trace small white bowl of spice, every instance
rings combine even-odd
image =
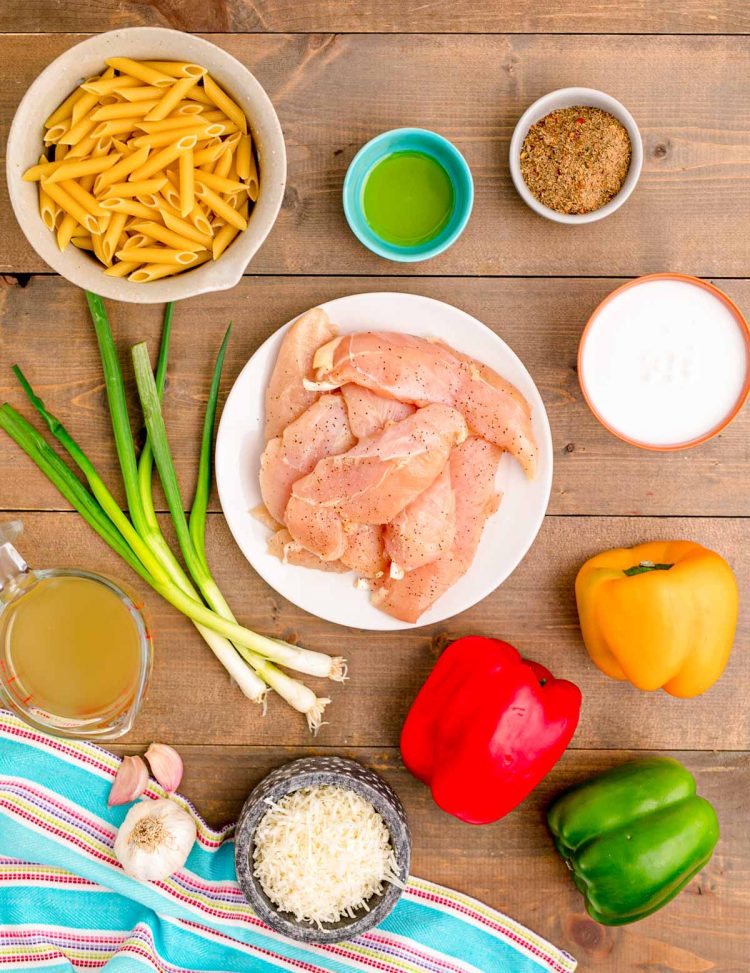
[[[510,172],[518,193],[531,209],[550,220],[568,224],[590,223],[608,216],[620,207],[633,192],[641,172],[643,152],[639,130],[632,116],[620,102],[606,93],[591,88],[571,87],[554,91],[537,100],[524,112],[516,126],[510,145]]]

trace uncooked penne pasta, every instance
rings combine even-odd
[[[210,247],[212,242],[212,237],[211,233],[203,233],[191,222],[169,212],[162,213],[166,226],[180,235],[195,242],[199,243],[206,247]]]
[[[102,245],[102,250],[106,259],[111,260],[116,250],[128,216],[124,213],[113,213],[106,231],[103,236]]]
[[[93,111],[91,116],[96,122],[116,119],[134,118],[146,116],[159,102],[152,100],[134,103],[120,102],[106,105]]]
[[[78,201],[74,199],[58,184],[51,184],[43,180],[41,184],[43,189],[64,212],[74,218],[80,225],[93,234],[99,230],[97,218],[85,210]]]
[[[96,199],[83,185],[72,180],[59,183],[60,188],[67,193],[82,206],[85,211],[98,218],[110,216],[107,212],[101,208],[100,204]],[[49,191],[49,182],[45,186],[46,190]]]
[[[232,194],[246,191],[246,186],[242,183],[220,175],[215,171],[211,173],[201,171],[197,174],[197,178],[206,185],[220,193],[227,194]]]
[[[115,212],[122,212],[129,215],[147,219],[152,219],[155,211],[133,199],[113,197],[101,200],[102,208]]]
[[[147,179],[154,174],[163,170],[173,162],[177,160],[182,153],[194,148],[197,141],[195,135],[181,137],[173,145],[169,145],[158,152],[150,155],[145,163],[133,172],[129,178],[135,181]],[[146,190],[150,192],[159,190]]]
[[[47,119],[44,124],[45,129],[49,129],[71,117],[74,104],[84,96],[85,92],[80,86],[69,95]]]
[[[179,191],[181,204],[180,209],[181,215],[184,217],[190,213],[195,203],[194,186],[194,157],[193,148],[191,147],[181,154],[179,158]]]
[[[178,79],[166,92],[157,105],[152,107],[150,111],[146,114],[146,121],[160,121],[166,118],[178,105],[185,97],[187,93],[196,83],[199,76],[189,76]]]
[[[146,63],[122,57],[114,57],[106,60],[107,65],[127,76],[135,78],[150,85],[162,87],[173,85],[173,79],[168,75],[151,67]]]
[[[57,230],[56,238],[59,249],[63,251],[67,248],[76,230],[81,228],[74,216],[66,213],[63,218]]]
[[[123,158],[109,169],[102,172],[95,182],[95,193],[100,194],[109,186],[117,182],[122,181],[145,162],[148,157],[149,151],[147,145],[134,152],[130,156]]]
[[[192,77],[198,80],[206,74],[206,69],[199,65],[190,62],[168,61],[150,61],[140,62],[151,68],[174,78],[181,78]]]
[[[191,251],[183,251],[159,246],[157,247],[138,247],[138,258],[141,262],[170,264],[177,267],[192,264],[196,258],[196,254]],[[117,251],[116,256],[120,259],[133,259],[133,248]]]
[[[207,245],[196,240],[188,238],[157,223],[153,222],[142,222],[136,227],[139,231],[152,239],[178,250],[196,251],[206,249]]]
[[[118,76],[106,79],[98,79],[91,81],[85,82],[80,86],[84,91],[93,92],[101,95],[105,95],[115,91],[120,91],[129,87],[136,87],[142,84],[139,80],[133,77],[125,76]]]
[[[251,138],[249,134],[242,136],[238,144],[235,154],[235,161],[238,177],[246,182],[249,177],[250,173],[250,158],[252,151]]]
[[[231,148],[225,150],[216,162],[211,172],[220,178],[227,177],[232,164],[233,152]]]
[[[203,80],[205,93],[223,113],[234,122],[243,133],[247,133],[247,119],[241,108],[215,83],[208,73]]]
[[[123,199],[135,197],[160,191],[166,185],[167,181],[166,176],[161,176],[153,179],[115,183],[106,189],[105,194],[105,198],[115,197]]]
[[[119,154],[96,157],[84,160],[77,160],[71,161],[67,159],[59,163],[50,163],[55,168],[50,171],[49,175],[45,174],[46,181],[53,183],[77,179],[83,176],[102,173],[119,160]],[[27,171],[24,178],[28,175]]]
[[[136,270],[141,265],[136,262],[119,261],[104,269],[104,275],[120,278],[126,277]]]
[[[38,182],[39,216],[64,250],[71,243],[100,263],[105,274],[142,283],[186,271],[221,256],[245,226],[258,191],[256,162],[247,120],[239,105],[198,64],[172,61],[138,61],[125,57],[112,57],[100,74],[86,79],[47,117],[41,136],[45,148],[37,163],[24,173],[24,180]]]
[[[114,88],[115,92],[128,102],[157,101],[162,97],[166,89],[150,85],[143,84],[135,87],[129,86],[125,86],[121,88]]]
[[[231,206],[215,192],[203,182],[197,181],[195,188],[196,194],[200,200],[206,204],[212,211],[224,219],[227,223],[231,223],[236,226],[241,230],[247,229],[247,221]]]

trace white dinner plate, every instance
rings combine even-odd
[[[550,427],[541,397],[527,369],[506,343],[481,322],[453,306],[422,296],[398,293],[370,293],[344,297],[321,305],[342,334],[366,330],[396,331],[437,338],[493,368],[522,392],[532,408],[532,424],[539,448],[538,473],[533,481],[528,481],[517,462],[508,453],[502,457],[496,482],[504,497],[497,513],[488,520],[472,568],[423,615],[416,626],[393,618],[370,604],[368,593],[354,588],[355,574],[326,573],[284,564],[265,550],[270,531],[250,513],[261,501],[258,477],[260,459],[263,449],[264,394],[288,323],[261,345],[240,373],[227,399],[219,426],[216,449],[216,476],[221,506],[233,536],[250,564],[277,592],[302,609],[331,622],[366,630],[393,630],[416,627],[445,620],[473,606],[497,588],[518,565],[535,539],[544,517],[551,490],[553,457]]]

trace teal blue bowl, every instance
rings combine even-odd
[[[362,244],[381,257],[400,262],[414,262],[429,259],[448,249],[463,232],[472,211],[474,193],[471,172],[463,156],[453,144],[435,132],[416,128],[403,128],[384,132],[367,143],[361,148],[350,164],[343,184],[343,204],[345,216],[352,231]],[[412,246],[401,246],[385,240],[376,234],[367,222],[363,207],[363,191],[366,180],[373,167],[385,157],[400,151],[416,151],[430,156],[444,168],[452,183],[454,195],[454,207],[447,224],[439,234],[428,241]]]

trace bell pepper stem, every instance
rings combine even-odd
[[[627,576],[633,576],[651,572],[652,571],[665,571],[670,569],[674,566],[670,564],[655,563],[648,561],[641,561],[640,563],[627,569],[625,569],[623,573]]]

